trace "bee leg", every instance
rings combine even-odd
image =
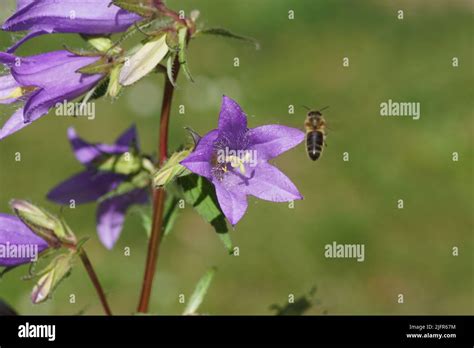
[[[325,148],[326,147],[328,146],[326,140],[324,143]]]

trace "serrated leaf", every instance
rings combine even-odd
[[[259,43],[256,39],[236,34],[226,29],[222,28],[207,28],[209,29],[204,29],[199,32],[200,33],[210,35],[222,36],[223,37],[230,38],[242,41],[253,44],[257,50],[261,47]]]
[[[181,187],[186,203],[192,205],[199,215],[204,218],[205,221],[211,224],[219,235],[224,244],[228,253],[232,255],[233,249],[225,218],[219,206],[213,185],[206,179],[195,174],[188,174],[177,179],[177,183]]]
[[[167,54],[169,49],[166,43],[166,35],[163,35],[158,38],[147,42],[134,54],[125,62],[120,73],[119,81],[122,85],[127,86],[136,82],[145,76],[153,70]]]
[[[199,307],[203,301],[211,283],[216,271],[216,268],[212,268],[199,280],[193,293],[191,296],[183,313],[183,315],[191,315],[196,314]]]
[[[182,150],[184,151],[175,152],[158,171],[154,174],[153,181],[155,187],[161,187],[165,186],[170,183],[174,180],[179,177],[191,173],[184,167],[179,163],[186,158],[189,154],[191,150]]]
[[[159,12],[153,5],[153,0],[112,0],[113,4],[127,11],[136,13],[143,17],[150,17]]]
[[[174,64],[176,57],[176,53],[174,53],[170,55],[167,60],[167,66],[166,68],[167,76],[172,86],[176,88],[176,83],[174,79]]]

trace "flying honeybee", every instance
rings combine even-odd
[[[306,139],[306,146],[308,155],[311,160],[315,161],[321,157],[323,150],[323,148],[326,144],[327,128],[327,124],[321,112],[329,107],[325,107],[320,110],[312,110],[306,107],[309,110],[305,121]]]

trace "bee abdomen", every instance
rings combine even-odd
[[[307,135],[307,141],[306,141],[308,156],[314,161],[315,161],[320,158],[321,155],[323,150],[324,138],[324,134],[320,131],[312,131],[314,132],[309,132]]]

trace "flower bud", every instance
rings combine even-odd
[[[56,248],[60,247],[62,243],[76,244],[76,239],[70,228],[66,225],[64,221],[43,209],[23,200],[13,200],[9,203],[15,213],[22,221],[25,224],[37,235],[46,241],[51,247]]]
[[[75,254],[72,253],[68,254],[62,254],[58,256],[54,259],[50,263],[45,270],[45,273],[41,276],[36,285],[35,285],[31,294],[31,299],[34,304],[40,303],[44,301],[50,297],[57,286],[63,279],[69,275],[71,268],[73,255]]]

